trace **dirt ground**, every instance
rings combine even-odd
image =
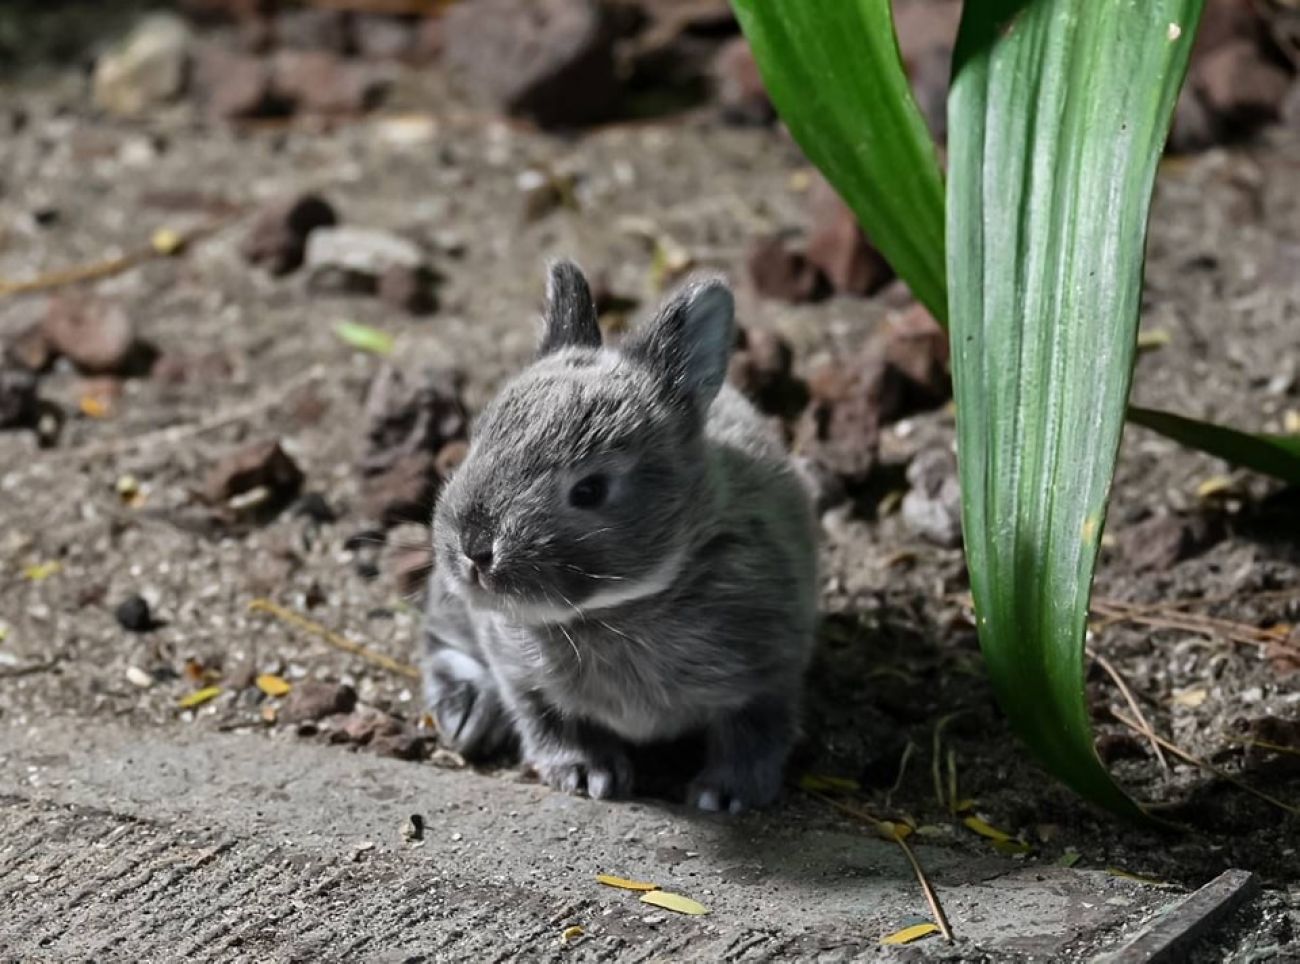
[[[337,125],[287,123],[233,128],[204,121],[183,105],[139,122],[109,121],[86,110],[83,77],[73,69],[12,80],[0,92],[0,278],[16,280],[138,248],[155,228],[190,229],[232,204],[241,212],[175,258],[155,259],[93,286],[125,307],[140,333],[166,353],[229,358],[230,375],[176,385],[132,379],[108,419],[78,415],[79,377],[63,368],[42,379],[42,394],[71,414],[56,447],[41,450],[33,432],[0,433],[0,725],[15,733],[56,724],[182,744],[222,730],[264,735],[237,743],[249,753],[295,740],[350,760],[352,749],[263,720],[264,695],[232,688],[195,710],[179,710],[188,659],[228,682],[236,668],[354,684],[363,703],[417,724],[422,711],[416,683],[326,645],[248,606],[263,596],[403,662],[415,658],[420,615],[387,575],[384,551],[353,537],[368,526],[358,512],[364,389],[383,361],[337,338],[337,321],[359,321],[392,334],[401,364],[462,370],[471,410],[530,354],[545,258],[567,254],[646,307],[656,296],[649,230],[734,278],[742,323],[779,331],[793,344],[798,371],[857,346],[892,309],[889,299],[838,298],[799,307],[758,298],[744,272],[744,252],[755,235],[804,224],[803,159],[777,130],[724,128],[703,114],[597,129],[574,140],[540,134],[466,107],[434,77],[405,78],[382,115]],[[1172,757],[1167,770],[1108,710],[1124,701],[1098,668],[1089,683],[1103,753],[1133,793],[1192,829],[1168,836],[1122,825],[1081,803],[1028,760],[994,705],[961,595],[968,588],[960,553],[920,542],[884,497],[916,450],[953,440],[952,412],[941,409],[890,425],[883,447],[891,464],[877,499],[826,516],[824,643],[810,682],[809,735],[796,763],[802,771],[857,780],[869,807],[915,820],[938,867],[989,866],[988,878],[1034,869],[1121,870],[1173,886],[1159,895],[1197,887],[1230,866],[1257,871],[1266,890],[1198,960],[1300,960],[1300,818]],[[1300,664],[1249,640],[1249,630],[1300,623],[1300,496],[1133,428],[1124,441],[1095,596],[1140,606],[1148,624],[1100,621],[1089,645],[1118,669],[1156,730],[1184,749],[1269,795],[1300,806]],[[1254,143],[1165,163],[1154,208],[1142,326],[1159,345],[1141,356],[1135,378],[1136,402],[1256,429],[1278,429],[1300,396],[1300,138],[1273,130]],[[423,244],[443,278],[437,310],[426,317],[401,317],[371,298],[312,292],[300,274],[274,279],[246,264],[238,249],[258,202],[307,190],[329,198],[345,223],[399,232]],[[330,523],[287,510],[266,524],[228,531],[198,523],[193,492],[219,455],[250,441],[277,438],[338,516]],[[774,815],[746,817],[755,849],[784,826],[858,839],[853,823],[794,788]],[[531,168],[569,171],[578,203],[527,221],[518,175]],[[944,807],[950,759],[959,793],[984,820],[1024,840],[1029,853],[999,854]],[[1171,512],[1188,534],[1183,559],[1168,567],[1142,564],[1154,518]],[[521,797],[509,767],[474,786],[484,807],[543,806],[540,789]],[[11,338],[46,311],[44,295],[0,299],[0,342]],[[138,592],[164,624],[144,635],[123,630],[113,608]],[[925,941],[898,955],[980,961],[987,948]],[[421,139],[399,138],[390,114],[411,109],[431,118]],[[1080,959],[1113,939],[1113,928],[1056,950],[1059,959]],[[154,430],[222,419],[208,430],[131,443]],[[479,782],[426,761],[382,764]],[[126,506],[117,485],[128,474],[139,482],[144,502]],[[949,908],[958,932],[979,906]],[[153,675],[148,689],[128,680],[129,666]],[[59,569],[35,579],[31,567],[54,562]]]

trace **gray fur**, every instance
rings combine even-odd
[[[691,786],[691,801],[706,810],[767,805],[777,795],[796,723],[815,622],[815,526],[809,499],[783,448],[758,413],[724,379],[734,333],[732,298],[720,280],[694,280],[666,302],[654,320],[617,351],[595,343],[585,320],[591,296],[576,266],[565,262],[552,267],[540,358],[503,387],[477,423],[469,454],[440,497],[434,520],[435,571],[430,586],[425,689],[444,738],[469,756],[482,757],[517,736],[524,757],[552,787],[599,797],[626,795],[633,777],[625,746],[706,731],[706,765]],[[571,486],[595,472],[609,479],[607,502],[596,509],[570,505]],[[491,545],[483,586],[474,585],[465,547]]]

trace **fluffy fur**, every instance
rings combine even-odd
[[[588,286],[577,266],[562,261],[551,268],[539,359],[508,383],[482,414],[467,457],[440,497],[434,520],[435,570],[430,582],[425,669],[427,697],[445,740],[469,757],[483,758],[517,741],[524,758],[551,786],[600,798],[627,794],[633,781],[626,745],[669,739],[700,729],[706,734],[705,764],[688,791],[692,803],[709,810],[763,806],[776,797],[796,727],[802,681],[815,632],[815,527],[809,499],[780,443],[748,402],[724,382],[735,334],[731,293],[719,280],[688,283],[617,350],[603,347]]]

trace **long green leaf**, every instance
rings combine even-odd
[[[1050,770],[1085,797],[1114,811],[1138,817],[1142,811],[1114,782],[1094,751],[1084,692],[1083,644],[1090,589],[1124,417],[1134,358],[1147,218],[1155,171],[1200,14],[1201,0],[977,0],[964,5],[949,102],[948,278],[966,548],[982,648],[1001,704],[1014,727]]]
[[[1131,406],[1128,412],[1129,421],[1157,432],[1186,446],[1211,454],[1232,464],[1275,477],[1300,486],[1300,435],[1286,435],[1262,433],[1252,434],[1166,412]]]
[[[889,0],[733,0],[738,19],[754,52],[765,85],[796,142],[852,208],[872,240],[913,293],[943,323],[947,318],[944,251],[943,184],[935,147],[915,102],[900,58]]]

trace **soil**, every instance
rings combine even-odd
[[[415,658],[419,601],[404,598],[358,531],[364,390],[383,360],[346,345],[334,330],[344,320],[389,332],[403,366],[461,369],[472,411],[530,354],[545,258],[568,254],[645,308],[657,297],[655,253],[646,235],[668,238],[700,264],[732,275],[743,324],[779,331],[793,344],[798,371],[854,349],[897,305],[897,293],[795,306],[759,299],[742,267],[754,237],[805,224],[807,162],[779,130],[723,127],[708,112],[592,130],[574,139],[543,134],[470,109],[432,73],[405,76],[383,115],[332,124],[290,121],[233,127],[205,122],[184,104],[137,122],[111,121],[88,110],[84,74],[69,69],[14,77],[0,89],[0,278],[21,279],[137,249],[155,228],[194,229],[233,204],[240,212],[175,257],[153,259],[92,287],[127,308],[139,334],[166,353],[225,356],[232,374],[174,385],[132,378],[106,419],[78,414],[82,379],[62,367],[42,379],[41,394],[71,413],[55,448],[40,449],[34,432],[0,433],[0,721],[11,727],[71,718],[88,731],[111,723],[154,738],[196,730],[283,731],[263,721],[258,690],[230,691],[194,710],[178,710],[189,660],[228,680],[239,668],[353,684],[363,703],[419,723],[419,685],[248,608],[262,596],[400,661]],[[963,597],[968,587],[960,551],[932,548],[909,533],[889,496],[913,452],[954,440],[952,411],[943,408],[890,425],[882,446],[888,458],[876,496],[825,518],[823,647],[810,681],[809,737],[796,762],[806,772],[856,779],[871,809],[913,819],[929,844],[972,859],[1045,867],[1077,852],[1077,868],[1114,869],[1193,889],[1230,866],[1257,871],[1266,890],[1199,959],[1300,959],[1300,817],[1173,757],[1167,771],[1109,709],[1128,710],[1108,676],[1094,666],[1089,686],[1101,747],[1127,788],[1191,830],[1166,834],[1126,825],[1092,809],[1044,774],[1010,733],[992,699]],[[1230,636],[1300,621],[1300,495],[1132,427],[1125,436],[1094,596],[1220,620],[1205,631],[1098,621],[1089,645],[1120,671],[1156,732],[1261,792],[1300,806],[1300,662]],[[1151,224],[1143,330],[1168,335],[1136,365],[1135,402],[1251,428],[1277,430],[1300,405],[1300,136],[1274,128],[1253,142],[1163,164]],[[400,316],[374,298],[311,291],[302,273],[276,279],[246,264],[238,249],[258,203],[310,191],[329,199],[344,223],[399,232],[427,246],[443,279],[436,313]],[[242,444],[276,438],[339,517],[330,523],[286,511],[264,524],[228,529],[206,523],[193,498],[213,462]],[[519,174],[530,169],[568,172],[577,202],[529,219]],[[949,759],[958,793],[983,819],[1028,843],[1028,854],[1000,855],[948,812]],[[1180,561],[1138,564],[1149,519],[1170,512],[1193,533]],[[847,818],[793,789],[775,819],[843,830]],[[45,295],[0,299],[0,341],[7,342],[45,313]],[[124,630],[113,611],[135,593],[145,596],[159,625],[144,634]],[[412,144],[391,136],[394,114],[407,109],[430,117],[430,139]],[[193,426],[252,403],[256,412],[168,440],[131,441],[167,426]],[[125,504],[119,481],[137,480],[143,500]],[[148,689],[128,680],[129,666],[153,675]]]

